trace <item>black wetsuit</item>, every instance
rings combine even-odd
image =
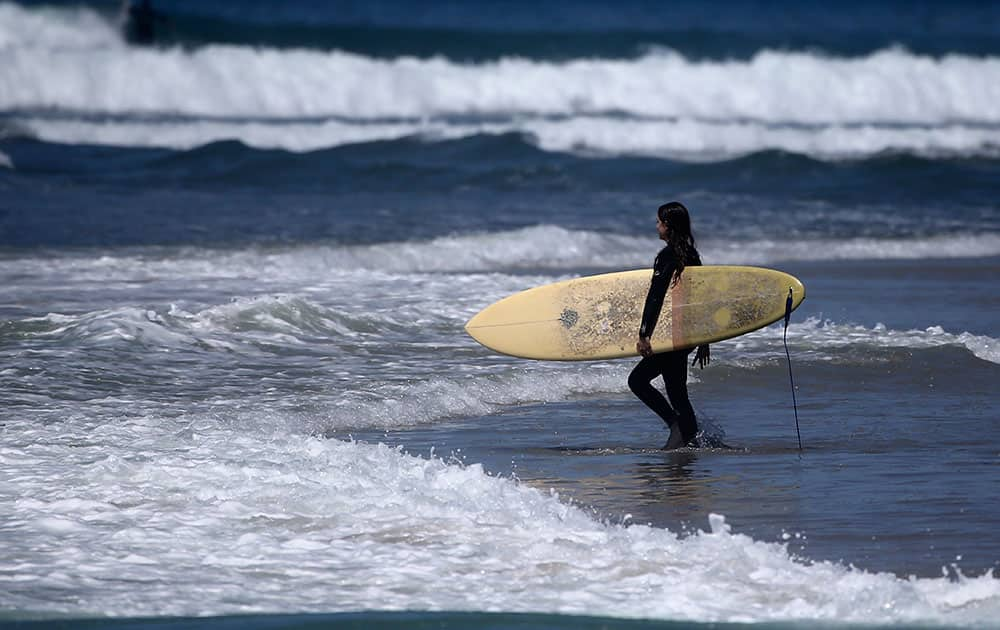
[[[677,423],[685,444],[690,443],[696,436],[698,429],[695,414],[687,393],[687,361],[692,349],[656,353],[642,359],[631,372],[627,383],[636,396],[661,417],[668,426]],[[655,259],[652,280],[644,306],[639,336],[646,338],[651,337],[657,322],[676,267],[676,255],[669,245],[662,249]],[[663,377],[669,402],[651,383],[658,375]],[[694,251],[694,260],[686,262],[686,266],[701,265],[700,257]]]

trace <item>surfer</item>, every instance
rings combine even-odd
[[[652,278],[643,311],[636,349],[643,357],[629,375],[628,384],[633,393],[664,420],[670,430],[669,438],[663,448],[667,450],[697,445],[698,424],[687,392],[687,359],[693,349],[653,353],[650,340],[659,317],[668,289],[679,281],[685,267],[702,265],[692,233],[689,212],[683,204],[675,201],[659,206],[657,213],[657,229],[659,236],[666,244],[655,258]],[[703,368],[710,363],[710,350],[707,344],[698,347],[692,366],[697,365]],[[651,383],[657,376],[662,376],[669,402]]]
[[[124,27],[125,40],[130,44],[146,46],[154,44],[157,39],[157,23],[166,21],[166,17],[152,7],[151,0],[142,0],[138,4],[127,0],[123,3]]]

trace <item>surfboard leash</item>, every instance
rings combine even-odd
[[[791,390],[793,402],[793,407],[798,444],[799,451],[802,452],[802,444],[797,409],[797,405],[791,360],[787,342],[787,332],[792,310],[793,298],[793,289],[789,288],[785,306],[784,324],[783,341],[788,367]]]

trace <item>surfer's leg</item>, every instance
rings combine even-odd
[[[659,376],[663,375],[662,368],[662,355],[653,355],[649,357],[644,357],[633,369],[628,378],[628,384],[632,392],[651,409],[669,426],[676,424],[676,414],[664,396],[652,385],[652,381]]]
[[[652,381],[659,376],[663,376],[663,354],[644,358],[633,370],[628,379],[629,386],[633,393],[658,415],[670,429],[668,440],[663,448],[668,451],[685,446],[684,436],[678,421],[678,417],[664,396],[652,385]]]
[[[698,430],[696,416],[688,395],[687,384],[687,359],[692,350],[663,353],[663,374],[665,387],[669,400],[677,414],[677,418],[683,437],[684,444],[688,444],[696,437]]]

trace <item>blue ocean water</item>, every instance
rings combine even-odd
[[[1000,3],[596,2],[243,2],[162,0],[152,46],[128,43],[118,2],[0,2],[0,623],[23,626],[248,625],[255,627],[670,627],[691,625],[997,627],[1000,618],[997,394],[1000,352]],[[578,275],[649,266],[657,250],[654,208],[674,198],[689,206],[705,263],[764,265],[796,274],[809,290],[787,331],[803,446],[799,451],[781,325],[714,345],[712,366],[690,372],[691,394],[706,437],[731,446],[664,453],[665,430],[624,384],[634,360],[581,363],[532,362],[494,355],[464,335],[463,324],[481,308],[517,290]]]

